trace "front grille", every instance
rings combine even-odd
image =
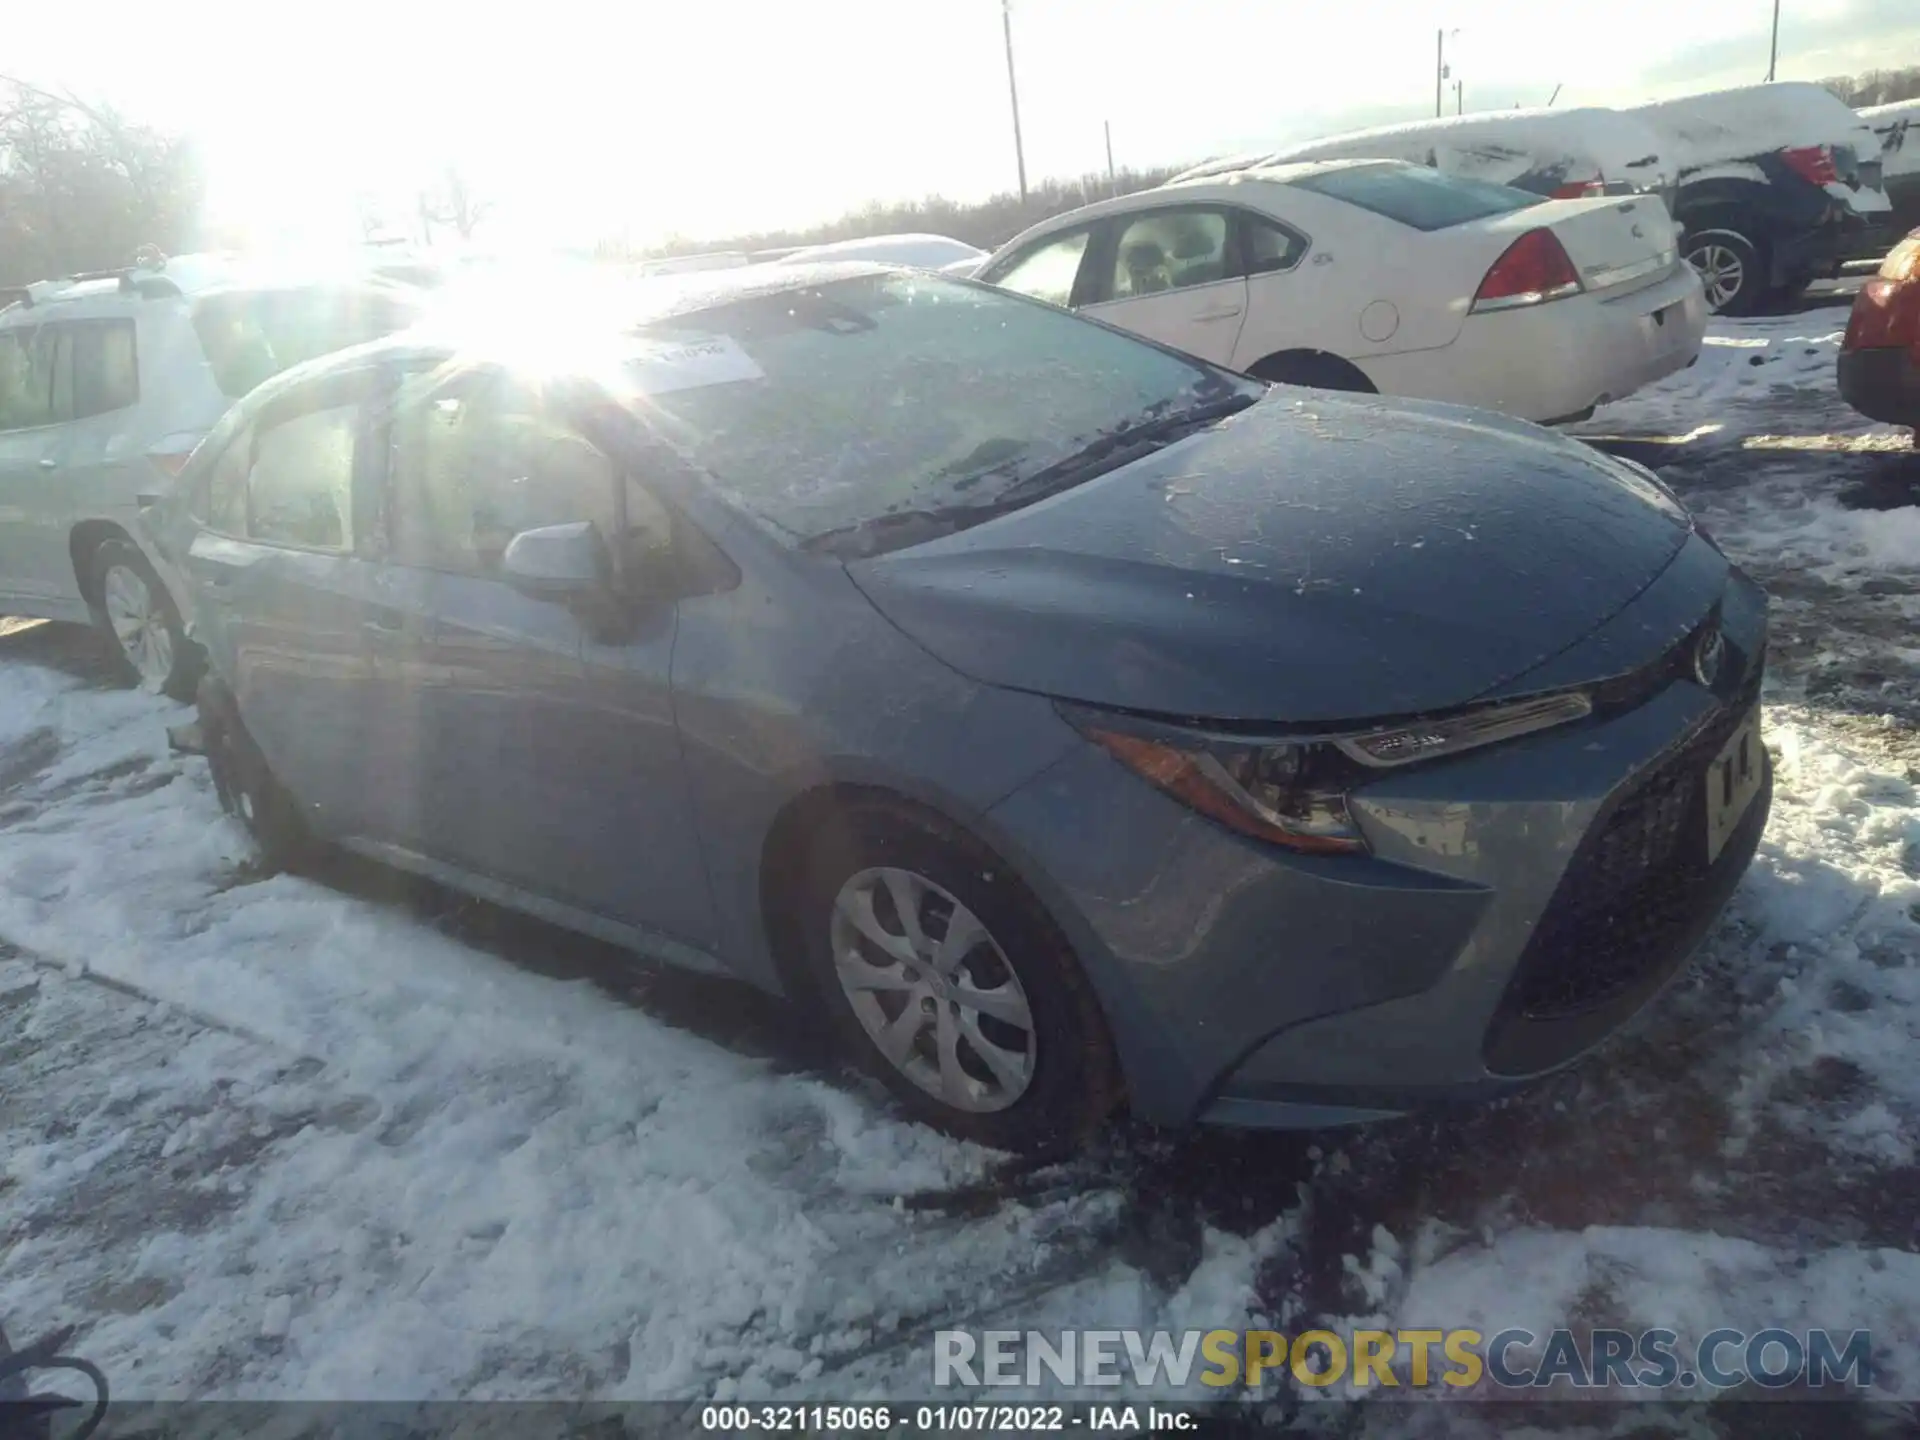
[[[1708,766],[1757,701],[1763,666],[1756,657],[1713,715],[1648,770],[1586,837],[1567,869],[1518,964],[1506,997],[1506,1008],[1531,1019],[1563,1018],[1603,1005],[1628,990],[1664,958],[1695,915],[1708,873],[1704,777]]]

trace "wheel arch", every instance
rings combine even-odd
[[[91,518],[76,523],[69,533],[69,552],[80,594],[90,609],[99,610],[102,600],[92,559],[102,544],[116,539],[140,548],[136,539],[124,526],[112,520]]]
[[[796,915],[806,878],[805,861],[809,837],[834,824],[838,816],[862,804],[885,805],[976,845],[1000,861],[1060,930],[1087,970],[1085,956],[1093,937],[1074,908],[1066,903],[1034,860],[983,811],[895,776],[870,773],[863,768],[846,773],[817,776],[783,801],[766,830],[757,859],[756,890],[762,934],[781,992],[803,1003],[811,996],[810,978],[799,949]]]
[[[1307,346],[1273,352],[1247,367],[1247,373],[1257,378],[1278,383],[1306,384],[1349,390],[1355,393],[1378,394],[1378,388],[1367,374],[1353,361],[1328,351]],[[1327,379],[1304,378],[1319,375]]]

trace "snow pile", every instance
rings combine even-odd
[[[1442,118],[1344,133],[1284,147],[1268,154],[1262,163],[1277,164],[1340,158],[1394,158],[1493,183],[1514,184],[1543,193],[1563,182],[1582,182],[1598,178],[1630,182],[1643,189],[1662,190],[1673,177],[1672,164],[1662,154],[1661,137],[1641,120],[1618,111],[1578,107],[1564,110],[1536,109]]]
[[[218,1224],[199,1230],[161,1216],[133,1236],[4,1229],[0,1315],[88,1324],[87,1351],[125,1393],[361,1397],[568,1393],[588,1370],[607,1395],[696,1395],[723,1373],[748,1392],[768,1390],[821,1356],[870,1343],[877,1327],[988,1298],[1090,1225],[1102,1197],[1067,1197],[1043,1212],[1014,1208],[958,1228],[895,1207],[896,1195],[978,1179],[992,1157],[886,1115],[873,1100],[674,1030],[582,981],[555,981],[448,938],[401,911],[288,876],[236,884],[249,842],[218,812],[203,763],[167,756],[162,727],[181,713],[135,694],[91,692],[57,671],[9,662],[0,691],[0,783],[13,783],[0,814],[0,938],[256,1038],[251,1080],[296,1066],[353,1120],[295,1124],[264,1142],[240,1193],[220,1179],[224,1112],[150,1139],[152,1163],[214,1159],[201,1184],[220,1196]],[[103,1095],[84,1108],[82,1143],[7,1146],[9,1212],[70,1203],[75,1174],[140,1141]],[[180,1112],[206,1108],[207,1070],[192,1056],[129,1057],[129,1085],[182,1092]],[[88,1294],[129,1267],[163,1301],[128,1313],[99,1310]],[[278,1346],[255,1353],[262,1314],[277,1316]],[[144,1165],[119,1178],[133,1194],[146,1182]],[[45,978],[50,1007],[74,981]]]
[[[1884,176],[1890,178],[1920,173],[1920,100],[1910,100],[1861,109],[1858,114],[1872,129],[1880,145]]]
[[[1694,169],[1747,159],[1781,149],[1824,145],[1853,147],[1865,161],[1878,153],[1872,133],[1857,114],[1824,87],[1810,82],[1778,82],[1693,95],[1639,106],[1624,112],[1647,123],[1664,138],[1667,156],[1684,178]]]

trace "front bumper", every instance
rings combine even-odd
[[[1873,420],[1896,425],[1920,426],[1920,366],[1911,347],[1874,347],[1841,352],[1836,369],[1839,394],[1854,410]]]
[[[992,818],[1047,878],[1047,898],[1080,952],[1114,1033],[1135,1114],[1154,1122],[1300,1127],[1368,1119],[1431,1102],[1491,1094],[1571,1061],[1623,1024],[1681,967],[1745,872],[1767,819],[1765,785],[1714,865],[1697,864],[1632,867],[1663,843],[1693,836],[1708,760],[1757,700],[1765,633],[1765,595],[1721,563],[1677,565],[1629,607],[1651,647],[1631,672],[1654,674],[1717,602],[1732,656],[1716,690],[1660,670],[1658,687],[1624,710],[1382,779],[1351,799],[1374,852],[1368,858],[1299,856],[1235,837],[1138,780],[1089,744],[1000,803]],[[1583,936],[1593,896],[1639,917],[1636,927]],[[1622,835],[1651,813],[1662,822],[1659,835]],[[1635,887],[1664,880],[1659,895]]]

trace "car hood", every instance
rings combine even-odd
[[[1620,610],[1664,569],[1690,533],[1687,514],[1644,474],[1542,429],[1461,407],[1282,388],[1233,418],[1063,493],[941,539],[847,565],[850,576],[886,617],[948,665],[977,680],[1099,706],[1230,721],[1306,723],[1436,711],[1472,701],[1574,644]]]

